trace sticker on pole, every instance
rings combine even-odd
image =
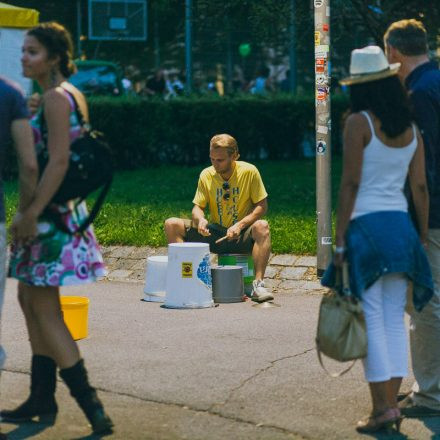
[[[332,243],[332,237],[322,237],[321,240],[321,244],[324,245],[331,245]]]
[[[316,90],[316,98],[318,101],[322,101],[327,99],[328,93],[328,87],[326,86],[318,86]]]
[[[314,7],[317,8],[321,7],[324,3],[324,1],[322,0],[314,0]]]
[[[315,63],[315,70],[316,74],[323,74],[325,73],[325,69],[327,64],[327,60],[324,58],[316,58]]]
[[[324,155],[326,151],[326,142],[324,141],[318,141],[316,147],[316,154],[319,155]]]
[[[317,74],[315,80],[316,78],[316,84],[319,85],[326,85],[328,81],[328,77],[324,74]]]
[[[315,46],[319,46],[320,44],[320,37],[321,35],[319,31],[315,31],[314,36]]]

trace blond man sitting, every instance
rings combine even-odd
[[[252,254],[255,271],[255,280],[253,281],[252,298],[257,301],[261,302],[273,299],[273,295],[265,288],[263,280],[270,253],[270,234],[268,222],[261,219],[268,210],[267,194],[259,172],[255,166],[243,161],[238,161],[239,155],[237,142],[233,137],[227,134],[221,134],[213,137],[210,142],[210,158],[212,165],[201,172],[195,196],[193,200],[192,220],[177,218],[170,218],[165,221],[165,231],[168,243],[183,242],[202,242],[210,244],[210,252],[222,254],[227,253]],[[210,223],[205,216],[205,207],[209,207]],[[227,236],[227,240],[215,243],[221,236]]]

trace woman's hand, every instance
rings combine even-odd
[[[14,218],[10,227],[10,230],[13,240],[21,243],[25,243],[31,241],[36,237],[37,233],[37,217],[28,212],[20,213],[22,212],[17,212]]]

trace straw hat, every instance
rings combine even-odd
[[[361,49],[356,49],[351,52],[350,71],[350,76],[347,77],[339,81],[341,85],[349,85],[363,83],[382,79],[397,74],[401,63],[397,63],[389,64],[383,51],[379,46],[368,46]]]

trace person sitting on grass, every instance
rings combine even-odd
[[[273,300],[273,295],[266,290],[263,280],[270,253],[271,244],[269,226],[267,221],[261,219],[268,210],[267,193],[258,170],[254,165],[238,160],[239,154],[237,142],[233,137],[227,134],[220,134],[213,137],[210,142],[210,158],[212,165],[201,172],[196,193],[193,201],[192,220],[177,218],[170,218],[165,221],[165,232],[168,243],[185,242],[202,242],[210,244],[210,252],[221,254],[231,253],[252,254],[254,262],[255,272],[251,297],[258,302]],[[209,205],[210,224],[205,217],[205,209]],[[217,243],[221,237],[228,238]]]

